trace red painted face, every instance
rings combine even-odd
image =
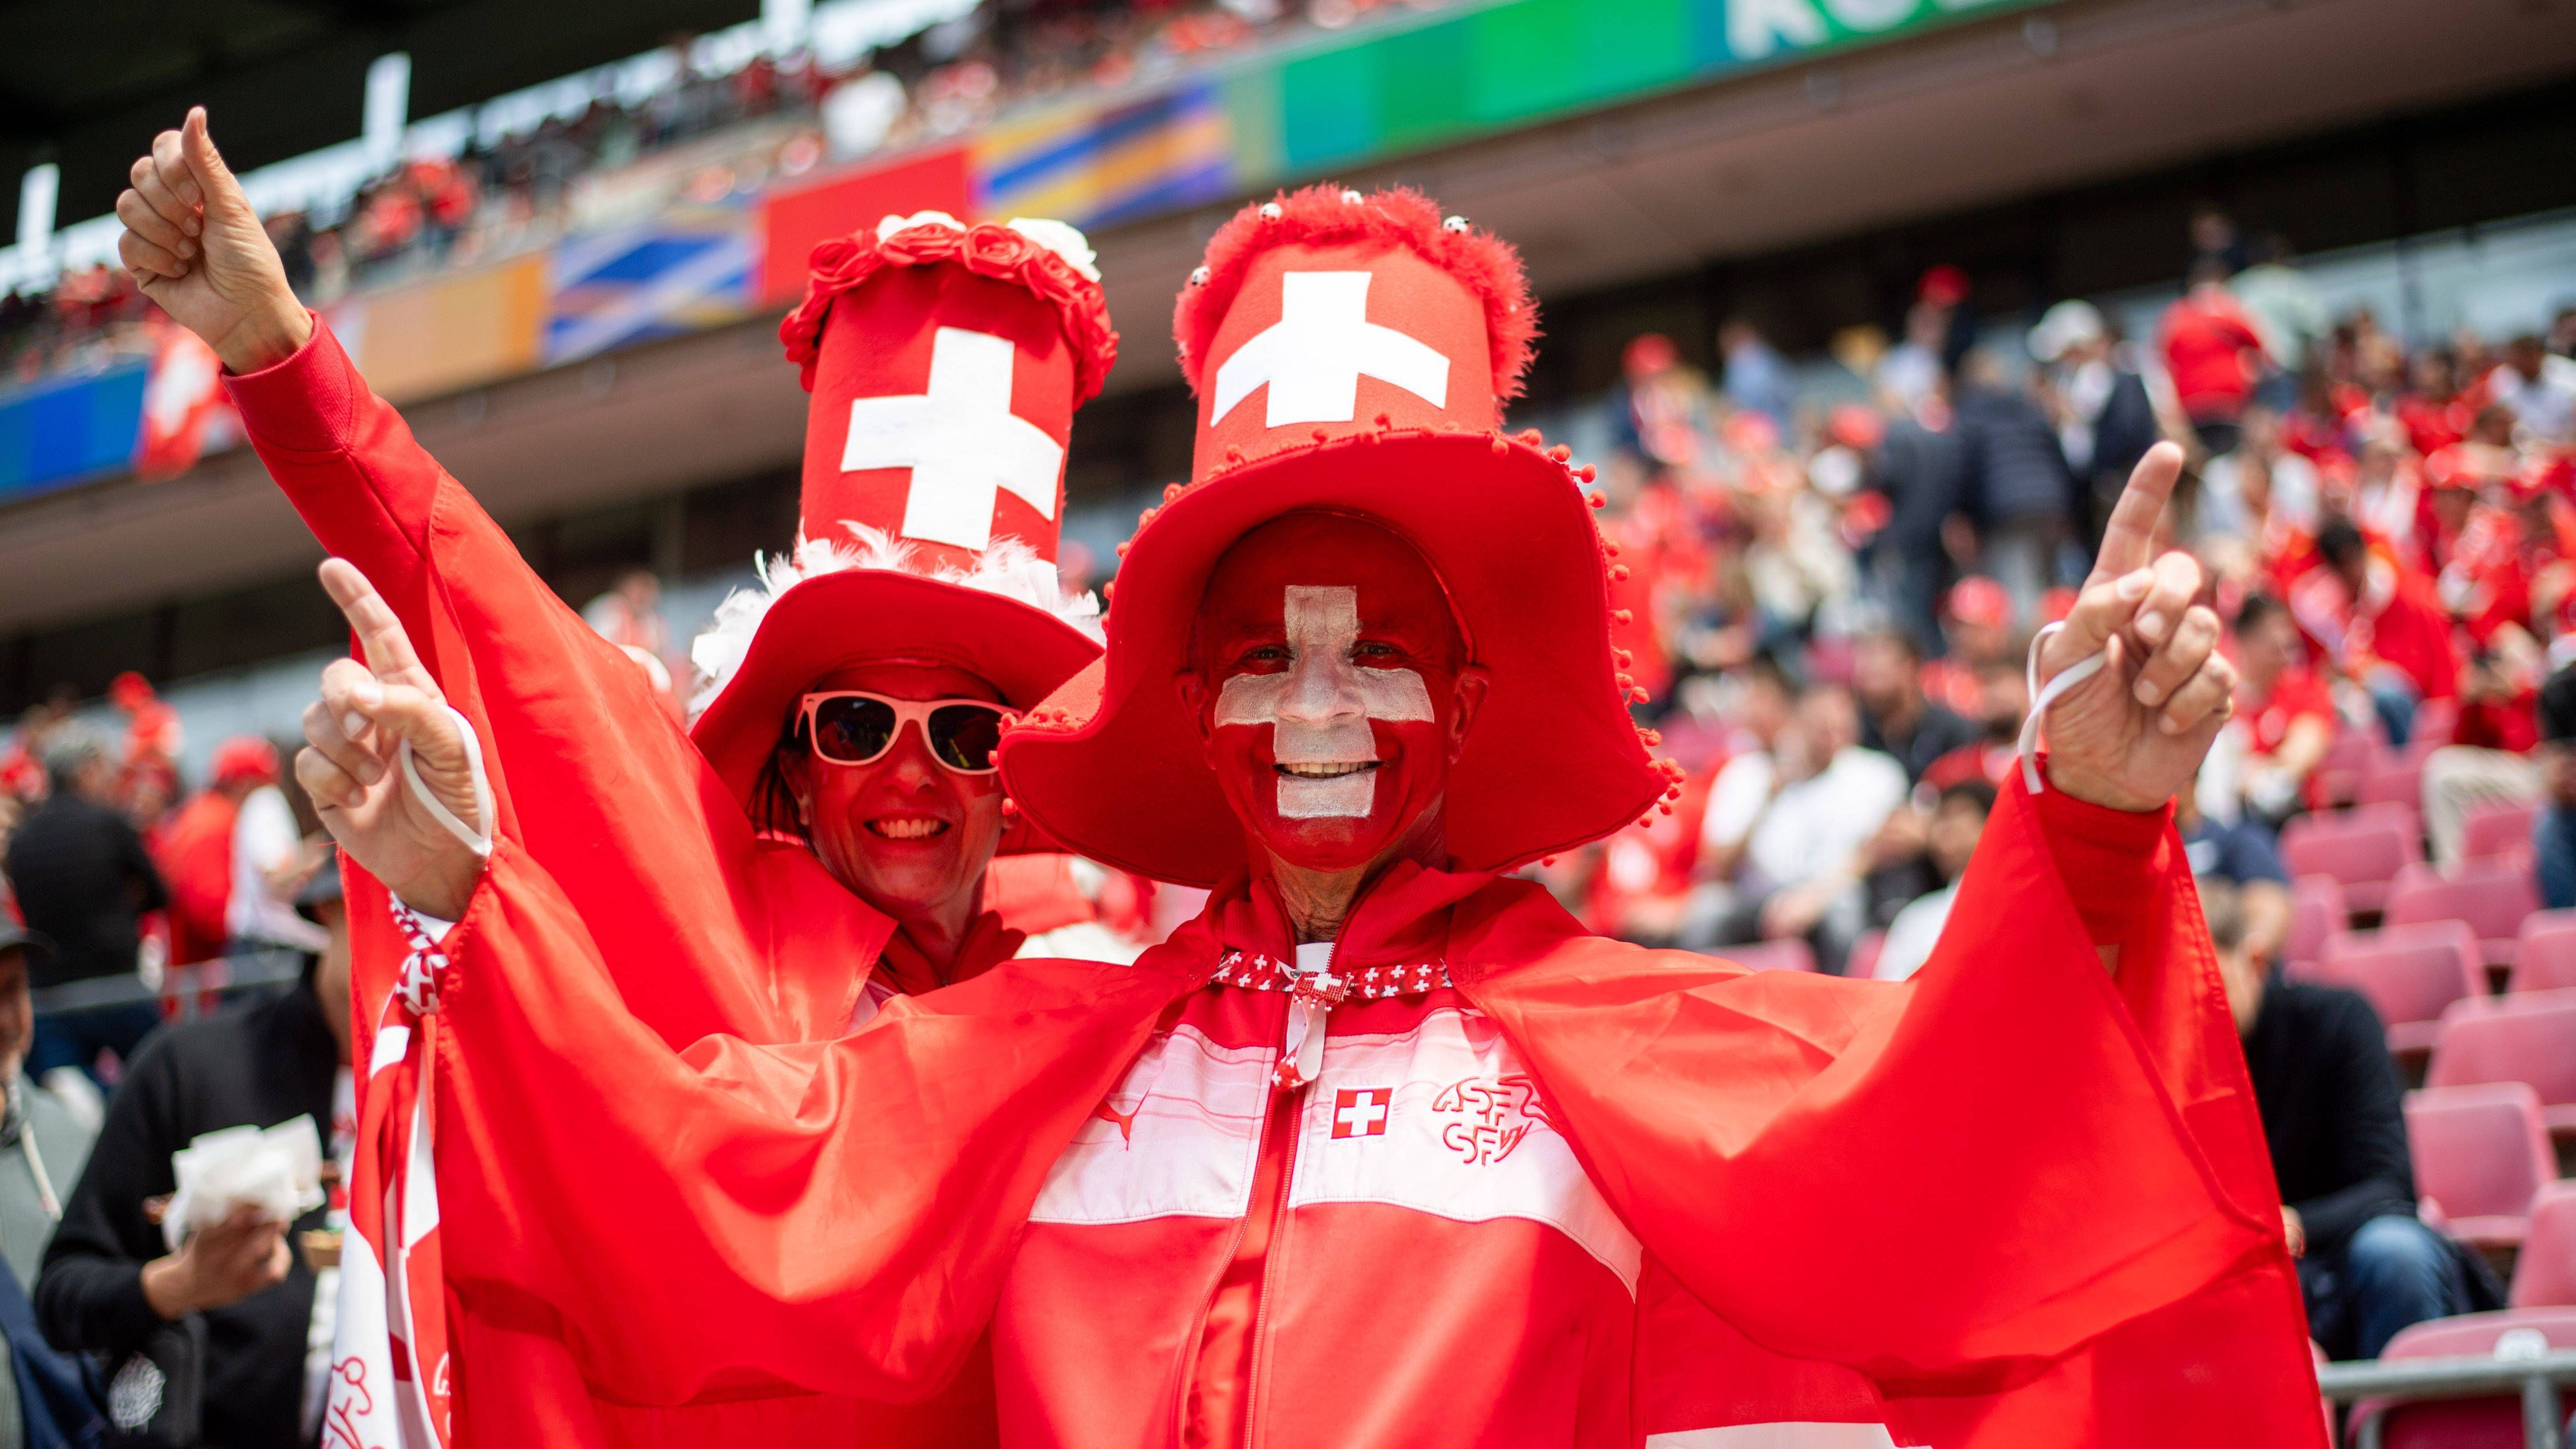
[[[1194,672],[1181,681],[1225,796],[1255,843],[1284,861],[1313,871],[1363,867],[1437,833],[1448,775],[1485,688],[1483,672],[1467,663],[1445,596],[1429,566],[1411,547],[1381,527],[1345,515],[1295,514],[1255,529],[1232,547],[1212,572],[1195,625]]]

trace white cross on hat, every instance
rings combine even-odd
[[[1028,502],[1042,517],[1053,519],[1064,450],[1045,431],[1010,411],[1015,347],[1005,338],[961,328],[941,327],[935,333],[927,390],[924,394],[855,398],[840,466],[845,472],[905,466],[913,471],[900,530],[905,537],[980,551],[989,546],[999,493],[1006,491]]]
[[[1367,271],[1291,272],[1282,275],[1282,318],[1244,343],[1217,369],[1210,421],[1220,421],[1258,386],[1269,384],[1265,423],[1268,428],[1307,422],[1349,422],[1356,415],[1358,378],[1370,375],[1409,391],[1435,407],[1446,407],[1449,358],[1406,332],[1366,321],[1366,300],[1373,274]]]

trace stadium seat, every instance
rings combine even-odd
[[[2355,912],[2377,913],[2384,907],[2389,884],[2405,865],[2422,861],[2421,838],[2414,810],[2383,806],[2302,816],[2287,823],[2280,840],[2283,857],[2292,875],[2323,874],[2334,877],[2344,890],[2348,907]]]
[[[2471,809],[2464,818],[2462,853],[2466,860],[2505,859],[2530,856],[2539,811],[2538,804],[2491,804]]]
[[[2355,805],[2362,807],[2383,804],[2403,804],[2421,810],[2423,767],[2431,749],[2419,743],[2400,751],[2376,749],[2362,770],[2355,796]]]
[[[2467,1315],[2418,1323],[2400,1331],[2388,1344],[2383,1359],[2520,1356],[2534,1351],[2576,1349],[2576,1308],[2536,1308]],[[2484,1398],[2418,1402],[2389,1406],[2383,1401],[2368,1402],[2356,1409],[2356,1422],[2375,1407],[2384,1407],[2382,1449],[2522,1449],[2526,1442],[2519,1394],[2501,1394]]]
[[[2555,991],[2504,998],[2468,998],[2447,1008],[2425,1080],[2429,1088],[2518,1081],[2532,1087],[2542,1103],[2544,1122],[2554,1136],[2576,1137],[2576,991]]]
[[[2419,1195],[2450,1237],[2479,1248],[2519,1246],[2526,1234],[2531,1203],[2541,1187],[2557,1177],[2537,1092],[2519,1082],[2421,1089],[2407,1094],[2404,1109]]]
[[[2455,734],[2458,717],[2458,701],[2449,699],[2434,699],[2421,702],[2418,706],[2413,720],[2408,748],[2412,751],[2425,752],[2451,743]]]
[[[2562,1180],[2545,1185],[2532,1202],[2528,1232],[2516,1262],[2509,1303],[2512,1308],[2576,1307],[2576,1180]]]
[[[2342,887],[2333,877],[2321,874],[2299,876],[2292,884],[2293,918],[2282,954],[2284,962],[2308,962],[2316,959],[2328,938],[2347,927],[2349,916]]]
[[[2517,938],[2515,959],[2507,992],[2516,993],[2576,988],[2576,910],[2538,911],[2525,918]]]
[[[2540,907],[2536,887],[2528,866],[2507,862],[2465,862],[2445,873],[2420,863],[2402,868],[2390,884],[2381,919],[2385,927],[2448,920],[2464,921],[2479,938],[2482,962],[2505,967],[2514,960],[2516,940],[2524,919]]]
[[[2318,959],[2301,970],[2301,977],[2354,989],[2370,1000],[2386,1025],[2389,1049],[2404,1056],[2429,1051],[2439,1034],[2442,1012],[2457,1001],[2486,993],[2476,939],[2464,923],[2446,921],[2339,934],[2329,938]]]
[[[2339,807],[2351,804],[2357,793],[2363,773],[2376,751],[2382,748],[2374,731],[2343,728],[2335,735],[2316,772],[2316,794],[2329,805]]]
[[[1885,945],[1886,935],[1885,930],[1872,930],[1863,934],[1854,945],[1845,967],[1845,976],[1866,979],[1874,976],[1876,965]]]
[[[1717,953],[1748,970],[1788,970],[1810,972],[1818,971],[1818,963],[1808,943],[1802,939],[1792,938],[1723,948]]]

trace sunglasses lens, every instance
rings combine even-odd
[[[930,716],[928,733],[935,752],[944,763],[955,769],[979,772],[993,768],[1000,732],[1000,710],[995,706],[972,704],[949,704],[936,709]]]
[[[814,750],[821,758],[841,763],[864,763],[884,753],[892,741],[897,718],[891,706],[879,700],[845,696],[822,700],[816,708]]]

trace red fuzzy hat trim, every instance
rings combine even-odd
[[[934,224],[916,225],[880,239],[872,229],[818,244],[811,253],[808,291],[799,306],[781,321],[780,336],[788,360],[799,365],[802,385],[812,392],[821,331],[832,303],[887,267],[955,261],[974,274],[1021,285],[1057,311],[1074,356],[1076,408],[1097,395],[1115,361],[1118,343],[1099,284],[1078,272],[1056,252],[1008,226],[984,223],[962,230]]]
[[[1204,259],[1204,275],[1180,292],[1173,324],[1183,372],[1195,392],[1200,382],[1201,361],[1235,299],[1250,264],[1261,253],[1287,243],[1333,244],[1372,239],[1404,244],[1475,291],[1484,302],[1496,402],[1504,404],[1519,396],[1538,332],[1538,317],[1517,252],[1506,242],[1483,231],[1447,228],[1438,206],[1417,190],[1400,187],[1379,191],[1354,204],[1342,186],[1326,183],[1279,194],[1272,202],[1245,206],[1213,236]],[[1265,207],[1277,207],[1277,216],[1264,216]]]

